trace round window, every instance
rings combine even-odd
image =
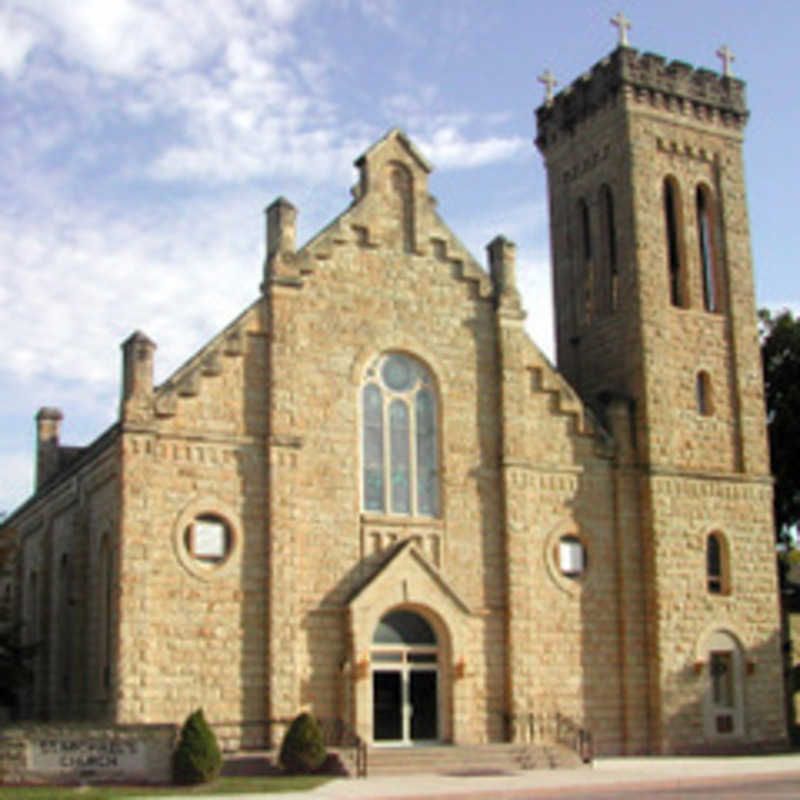
[[[210,514],[203,514],[196,517],[186,526],[183,536],[183,540],[186,551],[195,562],[210,567],[216,566],[225,562],[230,554],[232,547],[232,533],[229,525],[225,520],[218,516]]]
[[[403,355],[396,354],[388,356],[383,365],[382,373],[383,381],[390,390],[401,392],[406,391],[412,387],[414,376],[412,365],[409,359]]]
[[[561,574],[565,577],[572,579],[580,579],[585,574],[587,566],[587,559],[586,550],[580,539],[574,535],[568,534],[560,537],[556,546],[555,560]]]

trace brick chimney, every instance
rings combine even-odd
[[[60,409],[53,407],[41,407],[35,417],[37,426],[37,439],[35,485],[37,490],[42,486],[54,475],[58,472],[59,464],[59,445],[60,429],[63,415]]]

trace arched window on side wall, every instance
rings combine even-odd
[[[712,312],[719,310],[719,292],[717,247],[714,234],[715,224],[715,218],[712,195],[707,185],[699,184],[696,190],[696,215],[700,262],[703,287],[703,296],[704,310]]]
[[[403,353],[389,352],[381,355],[368,367],[361,393],[362,415],[362,506],[365,511],[434,517],[439,515],[439,485],[438,406],[433,376],[421,362]]]
[[[40,615],[39,582],[37,572],[33,571],[29,574],[24,601],[24,617],[23,640],[26,645],[37,645],[40,641],[41,622]],[[28,687],[28,712],[32,717],[36,712],[36,698],[40,673],[38,668],[40,663],[39,649],[35,649],[31,664],[33,679]]]
[[[602,292],[605,298],[605,309],[613,312],[618,306],[619,277],[618,272],[615,213],[612,189],[605,183],[600,190],[605,246],[605,255],[604,284]]]
[[[667,253],[667,258],[670,301],[673,306],[680,307],[687,307],[688,303],[683,252],[682,219],[679,188],[677,182],[673,177],[669,176],[663,182],[663,198]]]
[[[65,553],[60,559],[57,602],[58,606],[55,610],[55,614],[58,621],[58,662],[59,686],[64,697],[68,696],[71,686],[71,651],[74,644],[72,640],[73,631],[72,586],[72,571],[69,556]]]
[[[97,590],[98,614],[97,644],[99,679],[99,696],[105,697],[110,686],[111,652],[112,589],[113,585],[112,568],[112,551],[107,533],[102,539],[98,555],[98,568],[99,578]]]

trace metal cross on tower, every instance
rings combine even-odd
[[[558,85],[558,82],[548,68],[536,79],[545,86],[545,102],[550,103],[553,98],[553,90],[556,85]]]
[[[726,44],[723,44],[721,48],[715,54],[722,60],[723,66],[723,75],[727,77],[732,77],[731,63],[735,60],[733,53]]]
[[[625,17],[622,11],[619,11],[616,16],[610,20],[610,24],[611,24],[618,28],[618,44],[621,46],[628,46],[628,30],[631,26],[631,22]]]

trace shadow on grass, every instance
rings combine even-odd
[[[274,777],[223,777],[210,783],[198,786],[100,786],[96,787],[76,786],[0,786],[0,800],[85,800],[116,800],[116,798],[147,798],[163,796],[198,797],[209,795],[260,793],[274,793],[310,790],[329,781],[331,776],[276,776]]]

